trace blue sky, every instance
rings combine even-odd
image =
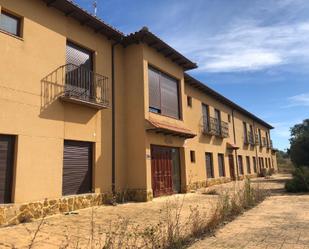
[[[98,0],[98,16],[126,34],[137,31],[144,26],[199,65],[198,69],[188,72],[211,87],[276,127],[271,134],[275,146],[282,150],[289,146],[289,128],[295,124],[309,117],[309,0],[194,0],[190,1],[184,0]],[[92,12],[92,0],[75,0],[75,2]]]

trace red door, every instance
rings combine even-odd
[[[154,197],[165,195],[173,194],[173,168],[172,153],[172,149],[167,147],[153,146],[151,148],[151,154],[152,162],[151,160],[152,170],[152,185],[153,193]]]

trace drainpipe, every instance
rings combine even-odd
[[[234,109],[232,109],[232,117],[233,131],[234,143],[236,146],[236,136],[235,129],[234,114]],[[237,151],[235,148],[235,154],[236,168],[237,178],[236,177],[237,181],[239,177],[239,168],[237,155]]]
[[[111,49],[111,59],[112,73],[111,71],[112,77],[111,81],[112,99],[112,192],[114,196],[116,193],[116,163],[115,165],[116,159],[116,148],[115,135],[116,131],[115,122],[115,73],[114,56],[115,46],[119,44],[121,42],[117,41],[113,43]]]

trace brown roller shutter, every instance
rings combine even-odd
[[[219,172],[219,176],[221,177],[225,176],[225,170],[224,159],[224,155],[222,154],[218,154],[218,160]]]
[[[72,64],[77,66],[81,66],[91,71],[93,70],[93,64],[92,51],[89,50],[81,47],[71,42],[67,42],[66,51],[66,63],[68,64]]]
[[[149,74],[148,72],[149,82],[149,107],[153,108],[157,110],[161,110],[161,99],[160,94],[161,96],[160,89],[160,75],[158,71],[154,69],[150,68],[149,69]]]
[[[207,178],[212,178],[214,177],[213,168],[213,164],[212,153],[205,153],[206,166],[206,170]]]
[[[14,149],[15,137],[13,136],[4,135],[0,135],[0,203],[9,203],[13,200],[11,200],[12,192],[13,171],[14,153]]]
[[[92,143],[75,141],[64,141],[63,176],[63,195],[70,195],[88,193],[92,192]]]
[[[161,75],[160,81],[161,93],[161,111],[164,115],[176,118],[178,119],[179,117],[179,113],[178,86],[178,82],[174,79],[173,79],[166,75],[162,74]]]

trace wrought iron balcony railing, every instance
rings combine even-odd
[[[247,143],[251,145],[254,145],[255,144],[254,140],[254,136],[252,132],[248,131],[247,136]]]
[[[255,134],[255,145],[260,145],[259,136],[258,134]]]
[[[227,123],[223,121],[219,122],[217,118],[203,116],[203,129],[202,131],[204,134],[213,135],[220,137],[225,138],[229,137],[229,130],[228,123]]]
[[[262,137],[262,142],[261,146],[263,147],[267,147],[267,144],[266,137]]]
[[[267,148],[270,149],[274,148],[273,147],[273,144],[271,139],[267,145]]]
[[[53,88],[57,89],[57,95],[60,99],[64,101],[71,102],[88,106],[97,109],[108,108],[110,104],[109,101],[109,85],[108,78],[92,71],[84,67],[80,67],[72,64],[68,64],[61,66],[44,78],[45,87],[44,91],[49,96],[55,92]]]

